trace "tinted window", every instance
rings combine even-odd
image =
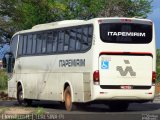
[[[31,54],[32,44],[32,34],[30,34],[28,35],[27,46],[27,54]]]
[[[25,34],[23,37],[23,55],[25,55],[27,51],[27,36]]]
[[[76,45],[76,50],[80,50],[81,48],[82,36],[82,28],[80,27],[81,28],[77,28],[77,33],[76,38],[77,36],[76,40],[77,38]]]
[[[69,50],[69,44],[70,34],[69,30],[65,30],[65,31],[64,35],[65,34],[64,38],[65,36],[64,40],[65,38],[64,43],[64,50],[65,52]]]
[[[100,36],[103,42],[118,43],[129,43],[133,44],[138,43],[136,44],[141,43],[147,43],[151,42],[152,38],[152,25],[141,24],[127,23],[104,23],[100,24]]]
[[[41,34],[38,34],[37,37],[37,46],[36,53],[41,53],[42,45],[42,39]]]
[[[17,35],[13,37],[10,47],[11,48],[11,52],[14,54],[14,58],[16,56],[17,46],[18,39],[18,35]]]
[[[47,51],[48,53],[52,52],[52,48],[53,44],[52,46],[53,42],[53,36],[52,32],[48,32],[47,39],[47,44],[46,42],[47,46]]]
[[[46,51],[46,45],[47,37],[47,33],[43,33],[45,34],[42,34],[42,53],[45,53]]]
[[[85,27],[83,27],[82,36],[82,49],[85,50],[87,49],[89,45],[88,38],[89,34],[88,33],[89,31],[87,26]]]
[[[19,44],[18,51],[18,55],[22,55],[23,51],[23,36],[21,34],[19,37]]]
[[[57,31],[53,31],[53,52],[56,52],[57,50],[58,38],[58,32]]]
[[[88,43],[91,45],[92,38],[93,28],[90,26],[89,25],[88,32]]]
[[[58,52],[62,52],[63,50],[64,37],[64,31],[59,31],[59,35],[58,46]]]
[[[70,46],[69,47],[70,51],[75,51],[76,45],[76,29],[71,29],[70,32]]]
[[[91,47],[92,36],[93,32],[93,27],[90,25],[85,25],[81,26],[78,26],[67,28],[56,29],[47,31],[43,31],[27,34],[29,35],[20,35],[19,47],[18,54],[21,55],[30,55],[30,54],[34,55],[39,54],[58,53],[64,53],[64,52],[68,53],[85,51]]]
[[[33,35],[33,36],[32,49],[32,54],[35,54],[36,52],[36,34]]]

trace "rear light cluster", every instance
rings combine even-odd
[[[97,71],[94,71],[93,76],[93,81],[95,85],[99,85],[100,78],[99,80],[100,77],[99,72],[99,70],[95,70]]]
[[[99,70],[95,70],[97,71],[94,71],[93,76],[93,81],[95,85],[99,85],[100,79]],[[156,72],[154,70],[152,73],[152,83],[154,84],[156,81]]]
[[[154,70],[152,73],[152,83],[155,83],[156,81],[156,72]]]

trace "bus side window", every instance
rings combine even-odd
[[[36,52],[36,46],[37,42],[36,38],[36,34],[33,35],[32,50],[32,54],[35,54]]]
[[[58,39],[59,37],[58,42],[58,52],[63,52],[64,39],[64,31],[59,31],[59,35]]]
[[[77,51],[81,50],[81,45],[82,33],[82,28],[78,28],[77,31],[76,40],[77,38],[76,45],[76,49]]]
[[[18,52],[18,56],[21,56],[23,52],[23,36],[21,34],[19,37],[19,41]]]
[[[85,50],[89,47],[88,42],[88,27],[86,26],[83,27],[82,36],[82,50]]]
[[[70,34],[69,30],[65,30],[65,35],[64,46],[64,50],[66,53],[69,49],[69,43],[70,35],[68,34]]]
[[[89,26],[88,33],[88,42],[90,46],[92,42],[93,31],[93,27],[91,26]]]
[[[27,46],[27,54],[31,54],[32,44],[32,39],[33,41],[32,34],[30,34],[28,35]]]
[[[36,49],[36,53],[39,53],[40,55],[42,48],[42,39],[41,34],[37,34],[37,42]]]
[[[24,56],[27,52],[27,36],[25,34],[23,37],[23,54]]]
[[[52,32],[48,32],[47,35],[47,43],[46,41],[47,47],[47,53],[51,53],[52,52],[53,40],[53,33]]]
[[[47,37],[47,33],[43,33],[42,36],[42,53],[45,53],[46,51],[46,45]]]
[[[54,53],[57,52],[57,48],[58,40],[58,32],[57,31],[53,31],[53,51]]]
[[[18,39],[18,35],[17,35],[13,37],[10,47],[10,50],[14,57],[15,58],[16,57],[17,47]]]
[[[69,47],[70,51],[75,51],[76,43],[76,29],[71,29],[70,32],[70,46]]]

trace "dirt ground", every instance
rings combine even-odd
[[[20,114],[18,115],[23,114],[30,114],[34,112],[34,109],[32,108],[18,107],[2,107],[4,108],[0,108],[0,114]]]
[[[160,83],[157,83],[156,86],[156,94],[160,94]]]
[[[34,108],[24,107],[1,107],[0,105],[0,114],[30,114],[34,112],[36,110]],[[2,91],[0,91],[0,101],[3,100],[7,100],[7,101],[12,99],[9,99],[7,93]],[[156,86],[156,94],[160,94],[160,83],[157,83]]]

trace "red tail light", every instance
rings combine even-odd
[[[93,76],[93,80],[94,84],[97,84],[95,85],[99,84],[99,70],[95,71],[94,70]]]
[[[156,72],[154,70],[152,73],[152,83],[155,83],[156,81]]]

